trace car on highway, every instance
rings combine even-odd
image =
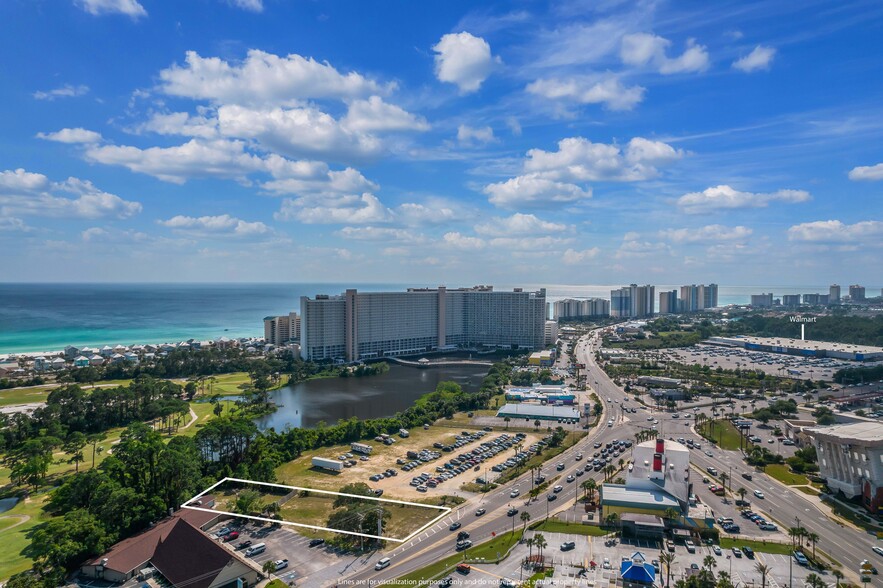
[[[883,548],[882,548],[878,546],[874,546],[870,549],[879,555],[883,556]]]
[[[520,492],[521,491],[517,488],[514,488],[510,493],[510,498],[515,498],[519,496]]]
[[[456,521],[450,525],[449,529],[450,531],[454,531],[458,529],[462,526],[460,522]]]
[[[456,549],[457,551],[461,551],[469,548],[473,545],[471,541],[467,539],[468,540],[461,540],[457,541],[456,545]]]
[[[572,482],[575,480],[575,476],[572,474],[571,474],[567,476],[566,481],[568,482]]]
[[[547,496],[547,499],[549,502],[557,500],[557,494],[552,493]]]
[[[578,461],[582,460],[583,459],[583,455],[582,453],[578,453],[575,457],[575,460]]]
[[[275,571],[278,571],[287,568],[289,564],[289,560],[287,559],[280,559],[274,561],[274,567]]]
[[[560,485],[556,485],[553,489],[553,492],[556,493],[561,492],[563,489],[564,488]]]
[[[516,508],[513,507],[507,510],[507,516],[509,516],[511,517],[516,515],[520,511]]]
[[[561,462],[557,464],[556,469],[557,471],[561,471],[565,469],[565,464],[562,462]]]
[[[709,450],[706,450],[704,453],[709,457],[713,457],[713,453]]]
[[[753,493],[755,497],[762,499],[764,499],[764,495],[762,491],[758,490],[754,490],[754,492]]]
[[[476,510],[475,515],[477,517],[484,515],[487,512],[485,508],[480,508]]]

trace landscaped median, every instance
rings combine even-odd
[[[523,529],[516,530],[500,534],[490,540],[459,553],[444,558],[424,568],[397,578],[405,582],[420,582],[415,585],[427,585],[438,578],[453,571],[457,564],[465,562],[496,563],[506,558],[513,547],[521,540]]]
[[[604,536],[614,531],[606,529],[596,525],[586,525],[579,523],[571,523],[552,519],[533,522],[528,528],[534,531],[550,533],[559,533],[574,534],[586,536]]]

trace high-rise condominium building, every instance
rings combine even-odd
[[[264,318],[264,339],[269,343],[280,345],[284,344],[291,340],[300,340],[300,318],[296,312],[292,312],[288,315],[276,316],[269,316]]]
[[[679,310],[682,312],[694,312],[706,309],[718,307],[718,284],[698,285],[683,285],[680,290],[680,297]]]
[[[639,286],[636,284],[630,284],[632,285],[611,291],[611,316],[618,317],[629,317],[634,318],[652,316],[655,311],[655,287],[650,285]]]
[[[829,288],[829,303],[834,304],[839,304],[841,297],[841,287],[837,284],[832,284]]]
[[[858,301],[863,301],[866,299],[865,292],[865,287],[858,285],[849,285],[849,292],[850,298],[853,302]]]
[[[610,315],[610,303],[606,299],[598,298],[591,298],[587,299],[564,299],[553,303],[553,319],[584,318],[606,316]]]
[[[829,304],[829,294],[807,293],[809,294],[803,294],[803,303],[806,304],[821,305],[825,305]]]
[[[500,347],[542,348],[544,343],[546,315],[545,288],[532,293],[517,289],[510,292],[494,291],[492,286],[477,286],[472,288],[450,289],[441,286],[434,289],[413,288],[403,292],[359,292],[353,288],[338,296],[319,295],[301,298],[301,356],[308,360],[340,359],[349,362],[386,355],[398,355],[453,348],[459,345],[480,345]]]
[[[782,305],[786,307],[795,307],[800,305],[801,296],[797,294],[786,294],[782,296]]]
[[[679,308],[678,292],[675,290],[670,291],[664,291],[659,293],[659,314],[674,314],[678,312]]]
[[[773,306],[774,300],[773,293],[765,293],[763,294],[755,295],[751,295],[751,306],[759,308],[768,308]]]

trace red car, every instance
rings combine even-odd
[[[224,537],[224,542],[228,542],[237,539],[240,535],[238,531],[232,531]]]

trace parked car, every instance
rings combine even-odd
[[[274,560],[275,571],[279,571],[288,567],[289,561],[288,559],[280,559],[275,561]]]
[[[561,551],[566,551],[573,550],[575,547],[575,542],[570,541],[572,542],[566,542],[561,544],[561,548],[560,546]]]
[[[450,531],[454,531],[458,529],[462,526],[460,522],[459,521],[455,521],[457,522],[452,523],[449,528]]]
[[[314,538],[316,539],[312,539],[309,543],[309,547],[315,547],[324,544],[325,540],[326,539],[318,538]]]
[[[753,493],[755,497],[762,499],[764,499],[764,495],[762,491],[758,490],[754,490],[754,492]]]

